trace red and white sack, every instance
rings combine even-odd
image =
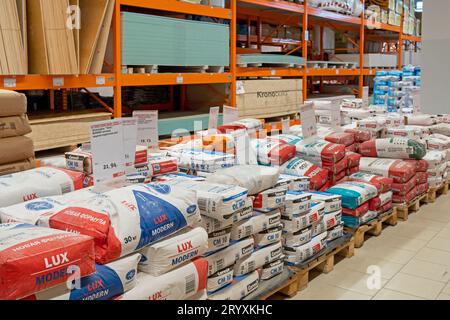
[[[335,163],[324,163],[322,164],[322,168],[328,170],[329,172],[337,175],[339,173],[346,170],[348,167],[348,159],[345,155],[345,157],[339,161]]]
[[[360,206],[358,208],[354,209],[343,208],[342,211],[343,214],[349,216],[357,217],[361,217],[365,215],[369,210],[369,202],[365,202]]]
[[[187,227],[196,225],[200,220],[200,211],[197,204],[197,197],[195,191],[162,184],[150,184],[146,185],[135,185],[110,191],[87,200],[70,204],[54,214],[41,216],[38,225],[63,230],[67,230],[94,237],[97,263],[104,264],[137,251],[148,245],[165,238]]]
[[[393,202],[391,201],[383,205],[379,211],[380,214],[383,213],[387,212],[391,210],[392,210],[393,206]]]
[[[356,143],[360,143],[371,140],[373,137],[373,136],[370,131],[357,129],[346,129],[345,132],[348,133],[354,134],[355,141]]]
[[[422,184],[427,183],[428,179],[428,173],[426,172],[417,172],[416,175],[416,179],[418,184]]]
[[[434,170],[439,167],[444,163],[447,161],[447,152],[443,151],[440,151],[434,150],[432,151],[428,151],[423,160],[427,162],[428,164],[428,170]]]
[[[179,171],[177,158],[173,157],[170,157],[160,156],[158,157],[152,157],[148,159],[148,166],[150,173],[151,176],[155,176],[165,174],[175,173]]]
[[[417,188],[415,187],[405,195],[395,194],[393,196],[393,203],[403,203],[412,201],[417,195]]]
[[[353,152],[348,152],[347,151],[346,156],[348,160],[348,168],[359,167],[360,161],[362,156],[360,154]]]
[[[369,211],[379,211],[380,208],[382,204],[380,197],[379,196],[377,197],[372,199],[368,201],[369,209]]]
[[[304,143],[297,144],[297,156],[298,156],[317,165],[321,166],[324,164],[331,164],[336,163],[345,157],[346,150],[344,145],[337,144],[331,143],[324,141],[319,140],[308,144],[303,142]]]
[[[347,170],[347,176],[349,177],[354,174],[359,172],[359,166],[355,166],[357,167],[352,167],[348,169]]]
[[[328,171],[318,167],[318,166],[311,163],[307,161],[296,157],[284,164],[281,168],[283,173],[286,174],[301,176],[306,176],[310,178],[310,189],[315,190],[319,189],[325,185],[328,179]]]
[[[440,123],[429,127],[431,133],[434,134],[441,134],[446,136],[450,136],[450,124],[448,123]]]
[[[417,184],[417,179],[416,177],[412,177],[408,182],[401,184],[395,183],[392,185],[392,189],[393,193],[402,196],[400,195],[405,195],[411,191]]]
[[[95,265],[94,242],[91,237],[69,232],[33,226],[26,224],[0,224],[0,300],[14,300],[23,298],[66,282],[72,274],[76,272],[82,277],[95,273]]]
[[[421,114],[416,114],[412,115],[407,115],[406,117],[408,125],[428,126],[431,126],[437,123],[437,117],[433,115]]]
[[[399,138],[390,138],[386,139],[380,139],[372,140],[362,143],[359,148],[359,152],[362,156],[367,157],[377,157],[381,158],[402,159],[422,159],[426,153],[426,149],[425,145],[421,143],[411,139]]]
[[[272,188],[274,189],[269,189],[260,193],[256,195],[253,202],[253,206],[255,210],[263,212],[269,212],[282,206],[285,202],[286,198],[287,190],[282,188]]]
[[[295,156],[296,152],[296,147],[288,144],[279,140],[263,139],[252,139],[251,142],[251,147],[256,151],[257,155],[258,163],[262,165],[281,165]]]
[[[383,193],[391,190],[392,189],[393,179],[380,176],[361,172],[360,172],[352,174],[349,178],[352,180],[359,181],[364,181],[375,184],[381,186],[381,191],[379,192]]]
[[[334,185],[338,183],[338,181],[340,181],[345,178],[347,174],[347,170],[345,168],[344,170],[336,174],[329,172],[329,174],[328,179],[331,185]]]
[[[391,178],[397,183],[404,183],[408,181],[415,175],[416,171],[414,166],[408,163],[401,160],[389,159],[374,158],[362,157],[360,164],[360,171],[377,175]]]
[[[405,160],[406,162],[411,164],[415,166],[416,170],[416,172],[425,172],[428,170],[429,166],[428,162],[427,161],[422,159],[423,160]]]
[[[345,149],[347,153],[350,152],[354,152],[354,153],[358,152],[360,143],[355,143],[351,145],[346,147]]]
[[[207,281],[208,262],[204,259],[196,259],[188,264],[163,275],[157,277],[143,273],[138,273],[137,284],[135,288],[127,292],[116,300],[184,300],[205,289]]]
[[[76,172],[58,168],[44,167],[34,169],[0,177],[0,207],[4,207],[31,200],[43,197],[62,195],[83,188],[83,181],[84,175],[80,172]]]
[[[354,133],[346,132],[335,132],[327,136],[323,139],[329,142],[337,144],[341,144],[347,146],[354,144],[355,140],[355,135]]]
[[[408,127],[400,128],[386,128],[386,130],[384,136],[386,138],[398,138],[398,137],[411,139],[413,140],[420,141],[424,136],[424,134],[422,130],[416,127],[406,126]]]
[[[379,195],[379,197],[381,204],[379,205],[383,206],[387,203],[391,202],[392,201],[393,193],[392,191],[388,191],[388,192],[383,193]]]
[[[450,149],[450,138],[444,135],[436,134],[434,134],[429,136],[425,139],[426,141],[428,151],[429,150],[437,150],[444,151]]]
[[[158,276],[168,272],[202,255],[208,248],[208,235],[204,229],[199,227],[182,233],[176,236],[146,247],[140,251],[142,257],[139,266],[139,270],[154,276]]]
[[[429,184],[427,183],[422,183],[424,184],[419,184],[417,188],[418,188],[418,191],[419,195],[423,194],[427,192],[428,192],[429,188]]]

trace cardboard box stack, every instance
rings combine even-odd
[[[8,174],[35,168],[35,162],[33,140],[24,136],[32,131],[26,114],[27,108],[27,100],[24,94],[19,93],[12,91],[0,90],[0,175]]]

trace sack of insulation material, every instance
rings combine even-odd
[[[258,271],[254,271],[247,275],[239,277],[235,277],[233,281],[227,286],[208,296],[208,300],[218,300],[225,301],[223,300],[235,301],[240,300],[244,298],[253,292],[258,289],[259,285],[260,277]]]
[[[395,183],[404,183],[410,180],[416,173],[415,166],[411,164],[401,160],[392,159],[376,158],[362,157],[360,164],[360,171],[366,173],[377,175],[385,177],[392,178]]]
[[[323,233],[313,238],[310,242],[309,242],[301,246],[295,247],[284,247],[283,251],[286,256],[286,260],[289,265],[294,265],[302,263],[319,253],[326,248],[327,243],[327,239],[328,233]]]
[[[119,297],[118,300],[184,300],[194,295],[200,291],[206,289],[208,265],[208,262],[204,259],[197,259],[181,267],[163,275],[157,277],[143,273],[138,273],[136,287]]]
[[[46,228],[37,227],[32,225],[12,223],[13,224],[0,224],[0,300],[13,300],[20,299],[65,283],[76,271],[82,278],[95,273],[94,240],[90,237],[75,233]]]
[[[317,166],[308,161],[296,157],[285,163],[281,168],[283,174],[287,174],[301,176],[306,176],[310,178],[310,189],[317,190],[323,187],[327,183],[328,177],[328,171]]]
[[[249,202],[247,189],[237,186],[203,182],[191,181],[174,180],[165,182],[166,185],[173,186],[188,190],[192,190],[196,192],[198,199],[198,204],[201,214],[219,220],[226,220],[230,218],[239,210],[246,207]]]
[[[204,254],[208,248],[208,235],[204,228],[196,228],[181,233],[175,236],[146,247],[141,250],[142,258],[139,264],[139,270],[154,276],[158,276],[168,272]]]
[[[197,149],[187,149],[173,150],[171,149],[167,151],[167,155],[173,158],[177,159],[179,167],[183,169],[193,170],[205,172],[214,172],[220,169],[229,167],[234,166],[235,162],[235,156],[231,154],[224,153],[212,151],[205,151]]]
[[[389,138],[387,139],[378,139],[365,142],[361,144],[359,148],[359,152],[362,156],[367,157],[392,158],[393,159],[411,159],[420,160],[425,156],[426,152],[426,146],[422,143],[418,142],[415,140],[403,138]]]
[[[284,142],[279,140],[269,139],[252,139],[251,142],[251,148],[256,151],[257,155],[258,163],[262,165],[281,165],[295,156],[296,152],[295,146],[289,145]]]
[[[57,286],[50,289],[25,298],[25,300],[110,300],[123,294],[131,290],[136,286],[137,266],[141,256],[140,254],[134,254],[115,261],[105,265],[96,265],[96,272],[80,279],[78,288],[69,289],[66,283]]]
[[[144,247],[163,239],[185,228],[200,223],[200,211],[197,204],[197,197],[195,191],[164,184],[149,184],[147,185],[135,185],[112,190],[80,202],[72,203],[54,214],[41,216],[38,225],[63,230],[71,230],[78,233],[91,236],[95,239],[96,261],[102,265],[139,250]]]
[[[226,268],[234,265],[236,261],[254,252],[254,239],[250,237],[240,241],[236,241],[230,244],[230,246],[217,252],[204,256],[208,263],[208,277],[209,277]]]
[[[344,145],[336,144],[325,141],[320,140],[310,143],[303,143],[297,144],[297,155],[302,158],[315,164],[321,166],[324,164],[331,164],[336,163],[344,158],[346,153]]]
[[[332,187],[326,191],[328,193],[340,195],[342,196],[342,206],[349,209],[355,209],[364,203],[378,195],[378,191],[376,187],[367,183],[353,181],[349,181]]]
[[[241,165],[233,167],[219,170],[214,173],[214,174],[207,177],[206,181],[210,183],[214,183],[239,186],[248,190],[248,195],[254,195],[266,190],[274,187],[279,179],[280,171],[279,167],[272,167],[252,165]]]
[[[281,242],[277,242],[277,243],[261,248],[253,252],[252,254],[237,261],[234,267],[234,276],[240,276],[244,275],[264,266],[265,265],[279,259],[282,255],[282,246]]]
[[[231,238],[233,241],[243,239],[250,236],[261,232],[265,230],[272,229],[280,224],[281,214],[279,209],[278,209],[268,213],[263,213],[257,214],[252,217],[248,219],[232,225]]]
[[[83,188],[83,183],[84,175],[80,172],[76,172],[58,168],[45,167],[33,169],[0,177],[0,207],[4,207],[31,200],[38,198],[61,195],[78,190]]]
[[[381,186],[381,193],[384,193],[389,191],[392,189],[393,179],[375,175],[361,172],[359,172],[352,174],[349,178],[352,180],[360,181],[364,181],[377,184]]]
[[[97,196],[101,193],[96,192],[91,188],[78,190],[61,196],[39,198],[29,201],[2,208],[0,208],[0,222],[5,223],[19,222],[36,225],[41,217],[54,214],[64,209],[64,208],[72,203],[76,203],[80,201],[84,201]]]

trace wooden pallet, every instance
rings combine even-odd
[[[420,208],[422,204],[426,203],[428,195],[428,193],[424,193],[411,201],[407,203],[403,204],[396,204],[395,207],[397,211],[398,220],[399,219],[400,219],[404,221],[407,221],[409,216],[412,212],[417,212]]]
[[[366,224],[362,225],[356,229],[350,228],[345,228],[346,232],[353,234],[355,241],[355,248],[361,248],[364,244],[367,235],[378,237],[382,233],[383,227],[383,223],[388,225],[393,226],[397,225],[398,218],[397,215],[397,211],[395,207],[392,210],[379,216],[377,219],[370,222]]]
[[[444,184],[437,188],[430,188],[427,194],[426,202],[429,203],[433,203],[437,200],[435,199],[441,195],[447,195],[449,190],[449,183],[447,180]]]
[[[343,62],[323,61],[308,61],[307,64],[309,68],[328,69],[326,68],[335,69],[354,69],[357,67],[357,63],[347,62]]]
[[[143,66],[123,66],[122,69],[123,74],[148,74],[171,73],[224,73],[224,67],[218,66],[206,66],[208,65],[200,66],[171,66],[149,65]]]
[[[301,266],[289,267],[295,271],[298,277],[298,291],[302,291],[307,288],[310,280],[310,274],[312,271],[316,271],[327,274],[334,270],[335,262],[335,257],[340,256],[346,258],[350,258],[354,256],[355,241],[354,238],[348,235],[347,239],[344,243],[337,246],[333,248],[327,250],[322,254],[317,257],[310,260],[305,264]]]

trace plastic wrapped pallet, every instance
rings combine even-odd
[[[200,219],[200,211],[197,204],[197,199],[195,191],[168,185],[156,184],[135,185],[106,192],[90,199],[69,205],[52,215],[42,216],[39,221],[39,225],[64,230],[69,229],[82,234],[93,236],[95,240],[96,258],[97,263],[104,264],[139,250],[144,247],[169,236],[187,227],[197,224]]]
[[[328,179],[328,171],[321,168],[305,160],[296,157],[286,163],[281,167],[284,174],[288,174],[300,176],[306,176],[310,178],[310,189],[317,190],[323,187],[326,183]]]
[[[123,258],[105,265],[96,265],[96,270],[93,274],[80,279],[80,288],[67,289],[67,284],[60,285],[50,289],[25,298],[27,300],[109,300],[124,294],[135,287],[136,283],[137,270],[137,266],[141,256],[140,254],[135,254]]]
[[[233,241],[243,239],[251,235],[261,232],[265,230],[272,229],[280,224],[281,214],[279,208],[273,211],[268,213],[261,213],[255,215],[249,219],[242,221],[233,225],[231,233],[231,238]]]
[[[282,247],[281,242],[277,242],[277,243],[261,248],[253,252],[252,254],[237,261],[234,267],[234,276],[241,276],[251,272],[262,267],[267,264],[279,259],[282,255]]]
[[[207,278],[208,262],[204,259],[196,259],[188,264],[163,275],[156,277],[143,273],[139,273],[136,287],[119,297],[120,300],[184,300],[205,289],[206,289]]]
[[[285,247],[284,252],[286,256],[286,260],[288,263],[293,265],[302,263],[303,262],[317,254],[325,248],[327,243],[327,233],[322,233],[314,238],[309,242],[301,246],[295,247]]]
[[[0,277],[0,300],[20,299],[50,288],[63,283],[77,270],[82,278],[95,272],[94,240],[90,237],[64,231],[38,227],[27,224],[0,224]]]
[[[425,156],[426,152],[426,146],[423,144],[415,140],[403,138],[391,138],[387,139],[378,139],[365,142],[361,144],[359,148],[359,152],[362,156],[367,157],[391,158],[396,159],[411,159],[420,160]]]
[[[207,177],[207,182],[239,186],[247,189],[249,195],[254,195],[271,188],[277,183],[280,173],[280,169],[275,167],[270,167],[250,165],[243,165],[219,170],[213,175]]]
[[[378,191],[377,188],[367,183],[353,181],[349,181],[335,186],[327,190],[327,193],[342,195],[342,206],[349,209],[355,209],[364,203],[378,195]]]
[[[400,160],[390,159],[372,158],[362,157],[360,164],[360,171],[363,172],[377,175],[391,178],[397,183],[404,183],[410,180],[415,174],[415,167],[407,162]]]
[[[224,249],[209,255],[205,256],[205,258],[208,262],[208,276],[211,276],[220,271],[230,266],[234,265],[236,261],[246,256],[251,254],[254,250],[254,238],[249,238],[241,241],[237,241],[233,242],[230,246]]]
[[[207,250],[208,242],[208,235],[204,229],[199,227],[191,230],[189,230],[171,238],[158,242],[141,250],[142,258],[139,264],[139,270],[154,276],[159,276],[172,270],[202,255]]]
[[[58,168],[43,167],[0,177],[0,207],[8,206],[42,197],[61,195],[83,188],[83,174]]]
[[[228,285],[215,293],[208,296],[208,300],[227,300],[234,301],[243,299],[251,293],[258,289],[260,277],[258,271],[255,271],[247,275],[240,277],[235,277],[231,284]]]

